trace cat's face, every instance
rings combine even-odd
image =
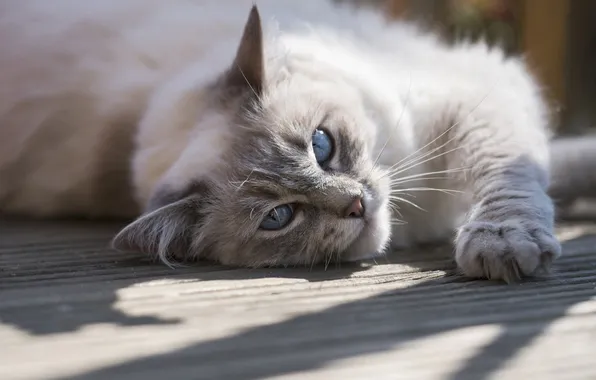
[[[199,119],[208,124],[199,126],[202,131],[220,128],[223,137],[216,159],[208,158],[209,169],[205,171],[201,155],[211,155],[200,133],[190,140],[178,157],[156,185],[148,204],[148,212],[121,232],[114,241],[117,248],[141,250],[167,260],[171,257],[202,257],[233,265],[248,266],[279,265],[303,265],[340,260],[356,260],[383,252],[389,238],[390,213],[388,204],[389,184],[382,171],[375,167],[371,151],[374,140],[374,128],[356,94],[349,87],[333,81],[318,80],[290,72],[265,82],[258,12],[253,9],[234,65],[207,91],[214,97]]]

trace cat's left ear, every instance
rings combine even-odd
[[[157,208],[143,215],[121,230],[112,241],[112,247],[119,251],[141,252],[160,259],[167,264],[172,257],[181,258],[187,256],[192,245],[193,239],[197,235],[197,230],[201,225],[203,202],[199,195],[194,195]]]
[[[258,95],[261,95],[264,85],[264,61],[263,38],[261,19],[256,5],[253,5],[244,28],[243,34],[233,63],[224,78],[226,86],[238,89],[243,89],[251,91]]]

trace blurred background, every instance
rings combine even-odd
[[[596,0],[333,0],[339,3],[351,3],[356,6],[378,7],[385,11],[389,19],[406,19],[418,21],[439,32],[447,39],[485,37],[490,43],[502,45],[509,54],[522,53],[543,85],[555,116],[554,125],[560,135],[572,135],[596,131]]]

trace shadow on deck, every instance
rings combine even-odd
[[[593,348],[586,346],[578,333],[596,335],[596,224],[573,222],[560,230],[566,254],[556,262],[553,275],[510,286],[491,282],[465,280],[453,273],[453,264],[441,248],[393,255],[377,266],[344,266],[337,268],[244,270],[208,265],[172,270],[134,255],[122,255],[105,248],[118,226],[110,224],[21,222],[3,221],[0,225],[0,341],[0,357],[9,358],[0,367],[0,378],[42,378],[121,379],[161,379],[165,377],[203,379],[256,379],[297,374],[298,378],[347,378],[401,378],[486,379],[503,370],[525,349],[541,350],[541,345],[534,346],[555,323],[563,323],[571,333],[551,336],[555,345],[575,344],[575,359],[586,367],[573,378],[596,376]],[[508,374],[513,378],[524,373],[542,373],[553,378],[565,367],[564,352],[545,351],[541,369],[522,363]],[[493,328],[497,331],[463,360],[455,363],[452,355],[470,345],[462,331]],[[368,368],[363,356],[388,353],[394,362],[384,368],[369,365],[368,375],[358,375],[357,367]],[[413,345],[429,340],[430,344],[410,355]],[[440,337],[451,332],[457,335],[452,344]],[[42,358],[30,355],[43,347],[47,354]],[[92,333],[95,327],[102,329],[100,335]]]

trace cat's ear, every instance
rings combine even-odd
[[[143,215],[121,230],[112,241],[112,247],[119,251],[126,251],[141,252],[160,259],[167,264],[172,257],[185,257],[191,248],[196,231],[200,223],[202,202],[199,195],[193,195],[158,208]]]
[[[243,34],[233,63],[225,76],[225,80],[226,86],[232,87],[238,89],[245,89],[253,92],[258,95],[262,93],[264,82],[264,60],[263,37],[260,14],[255,4],[253,5],[244,28]]]

